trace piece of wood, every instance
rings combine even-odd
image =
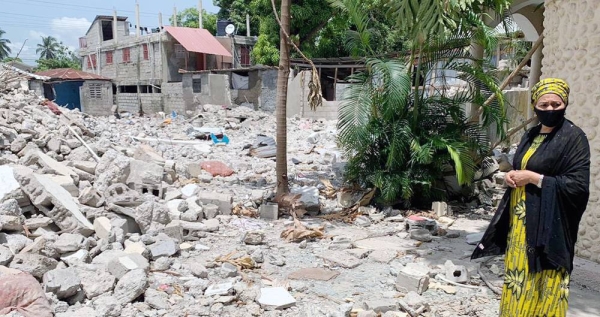
[[[534,44],[531,49],[521,62],[517,67],[502,83],[498,89],[502,90],[507,87],[510,82],[527,63],[531,58],[536,51],[543,43],[544,35],[540,35],[538,39]],[[478,120],[483,111],[483,107],[486,107],[490,105],[492,101],[497,97],[494,93],[484,102],[483,106],[478,109],[475,115],[474,115],[468,120],[472,122]]]
[[[99,156],[95,153],[87,143],[71,128],[73,127],[67,126],[69,130],[86,148],[91,154],[93,158],[96,162],[99,162],[100,160]]]

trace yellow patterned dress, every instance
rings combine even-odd
[[[510,204],[510,227],[505,262],[505,278],[501,300],[500,317],[565,317],[567,312],[569,289],[569,275],[564,269],[554,270],[544,270],[538,273],[530,273],[528,268],[525,217],[526,210],[525,203],[526,193],[524,187],[518,187],[512,192]],[[528,160],[547,136],[542,134],[537,136],[523,158],[522,166],[525,170]]]

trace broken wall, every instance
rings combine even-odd
[[[576,253],[580,256],[600,263],[600,180],[600,157],[593,154],[600,151],[600,139],[598,135],[600,131],[600,117],[597,112],[598,100],[598,83],[600,83],[600,58],[597,53],[600,46],[600,33],[598,27],[600,23],[600,7],[595,0],[546,0],[544,18],[544,40],[542,78],[557,77],[565,79],[569,83],[571,90],[567,118],[571,120],[585,131],[589,140],[591,149],[591,168],[590,201],[581,221]]]
[[[162,86],[162,101],[164,106],[163,111],[169,114],[171,111],[175,111],[178,113],[184,113],[186,110],[186,101],[184,100],[183,87],[183,82],[175,82],[173,83],[164,83]]]
[[[182,98],[184,103],[183,107],[184,109],[193,110],[198,105],[207,105],[205,104],[220,105],[230,107],[233,105],[231,94],[229,75],[204,73],[198,74],[186,73],[188,74],[183,74],[182,85]],[[198,90],[194,91],[194,80],[200,81],[199,92]]]
[[[111,115],[111,110],[113,103],[112,85],[110,81],[85,81],[80,88],[81,111],[87,114],[99,116],[104,116]],[[101,85],[101,94],[91,94],[90,88],[96,85]]]
[[[290,117],[298,116],[302,118],[324,119],[331,120],[337,119],[340,101],[328,101],[324,99],[322,105],[313,111],[308,103],[308,96],[310,92],[308,86],[311,76],[311,71],[305,70],[307,71],[302,71],[295,76],[290,78],[288,85],[287,108],[287,116]],[[336,99],[340,100],[342,96],[342,92],[345,87],[343,84],[336,84]]]

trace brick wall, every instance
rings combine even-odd
[[[80,89],[81,103],[81,111],[89,115],[102,116],[111,115],[111,110],[113,103],[112,84],[107,81],[85,81]],[[101,84],[101,94],[98,96],[97,94],[91,95],[90,88],[91,85],[97,85]]]
[[[162,91],[164,106],[164,112],[169,113],[173,110],[180,114],[184,113],[186,109],[185,104],[183,97],[183,93],[182,82],[176,83],[163,83],[162,87]]]

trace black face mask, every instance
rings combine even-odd
[[[561,123],[565,116],[566,107],[565,109],[557,110],[540,110],[536,108],[535,107],[535,112],[541,124],[548,127],[554,127]]]

